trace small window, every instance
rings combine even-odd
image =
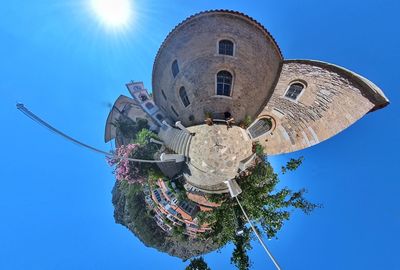
[[[228,40],[223,40],[219,41],[219,54],[224,55],[226,55],[233,56],[234,50],[234,45],[232,41]]]
[[[176,116],[177,117],[179,117],[179,115],[176,111],[172,105],[171,108],[171,109]]]
[[[139,96],[140,100],[143,102],[147,101],[148,99],[149,98],[145,95],[143,94]]]
[[[163,89],[161,89],[161,92],[164,99],[167,100],[167,98],[165,92],[164,93]]]
[[[150,110],[155,106],[153,104],[149,102],[150,103],[146,103],[145,105],[148,110]]]
[[[156,118],[160,121],[164,120],[163,119],[163,116],[160,114],[156,114]]]
[[[217,95],[231,96],[232,77],[231,73],[227,71],[219,71],[217,75]]]
[[[299,82],[291,84],[285,94],[285,98],[286,97],[293,100],[297,100],[300,94],[303,90],[304,89],[304,85],[301,83],[297,83]]]
[[[190,102],[189,100],[186,92],[185,87],[181,87],[179,91],[179,95],[181,99],[181,100],[185,107],[189,106]]]
[[[174,60],[172,64],[172,73],[174,78],[176,77],[179,72],[179,68],[177,60]]]

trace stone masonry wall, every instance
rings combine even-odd
[[[266,31],[259,25],[246,16],[230,12],[222,11],[220,12],[207,12],[193,16],[173,30],[162,45],[155,62],[153,69],[153,92],[155,102],[175,120],[180,120],[186,126],[204,123],[204,112],[221,113],[229,110],[238,123],[247,115],[256,116],[259,110],[271,94],[282,62],[282,58],[276,44]],[[228,70],[233,76],[232,97],[216,96],[216,74],[222,70]],[[235,46],[234,56],[218,55],[218,42],[222,39],[228,39],[234,42]],[[179,89],[184,86],[191,104],[186,109],[179,97]],[[171,69],[171,65],[174,60],[178,60],[179,74],[174,79]],[[171,108],[171,104],[179,115],[175,115]],[[161,89],[165,92],[166,99],[162,96]]]
[[[283,65],[281,75],[274,92],[269,102],[260,115],[270,115],[275,119],[277,124],[272,133],[261,138],[259,141],[265,148],[266,153],[270,155],[292,152],[314,145],[333,136],[348,127],[372,109],[376,105],[368,98],[366,93],[371,89],[365,89],[365,86],[348,76],[324,67],[314,65],[311,60],[307,65],[303,60],[301,63],[292,62],[288,62]],[[294,101],[284,97],[284,95],[290,84],[296,81],[303,82],[306,86],[298,100]]]

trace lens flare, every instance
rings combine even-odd
[[[103,24],[107,27],[115,29],[122,28],[126,27],[130,23],[132,15],[132,4],[130,0],[90,0],[90,7],[93,12],[102,24]]]

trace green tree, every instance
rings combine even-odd
[[[251,263],[248,254],[247,256],[247,251],[252,248],[250,243],[251,237],[251,232],[249,228],[243,227],[246,222],[239,207],[235,207],[235,211],[237,222],[237,230],[242,232],[240,235],[236,234],[233,241],[235,247],[232,253],[231,259],[231,263],[235,265],[239,270],[247,270],[251,267]]]
[[[268,238],[276,237],[277,232],[281,229],[285,221],[289,219],[292,209],[299,209],[308,214],[319,205],[311,203],[304,198],[305,189],[294,192],[287,188],[276,190],[276,186],[279,182],[278,175],[274,172],[272,167],[268,161],[263,162],[259,161],[257,165],[250,169],[249,174],[238,178],[237,180],[243,191],[238,197],[249,217],[253,220],[259,222],[264,232]],[[236,238],[236,232],[240,226],[238,220],[244,220],[242,213],[237,211],[238,206],[236,201],[227,197],[219,207],[200,216],[201,221],[211,224],[213,229],[207,237],[211,237],[220,244],[224,245],[229,242],[235,242]]]
[[[211,270],[211,268],[209,268],[207,264],[204,260],[203,257],[198,257],[200,258],[195,258],[191,260],[189,265],[184,269],[186,270]]]
[[[247,251],[251,249],[250,240],[250,232],[247,228],[244,233],[240,236],[236,236],[234,241],[235,247],[232,254],[231,259],[231,263],[235,265],[239,270],[246,270],[250,269],[251,265],[251,263],[248,254],[247,256]]]
[[[287,162],[286,166],[283,166],[281,167],[281,171],[284,175],[289,169],[289,171],[293,171],[297,169],[302,163],[304,159],[304,157],[302,156],[297,159],[292,158]]]
[[[149,142],[151,138],[159,140],[158,136],[153,132],[146,128],[142,128],[136,135],[136,137],[134,141],[134,143],[136,143],[142,146],[147,145]]]
[[[126,138],[130,139],[134,139],[139,131],[143,129],[147,129],[149,127],[148,125],[148,121],[144,119],[137,119],[137,121],[135,121],[130,118],[126,116],[122,116],[118,119],[116,119],[114,123],[112,123],[122,135]]]

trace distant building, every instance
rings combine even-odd
[[[155,213],[154,219],[161,229],[167,232],[171,231],[175,227],[184,227],[184,233],[192,237],[196,237],[197,234],[210,230],[210,227],[203,225],[199,225],[196,216],[199,211],[201,211],[200,206],[193,202],[186,200],[178,199],[175,194],[174,191],[169,188],[161,178],[157,182],[158,188],[155,188],[150,191],[151,195],[146,196],[145,199],[147,205],[149,209],[154,211]]]

